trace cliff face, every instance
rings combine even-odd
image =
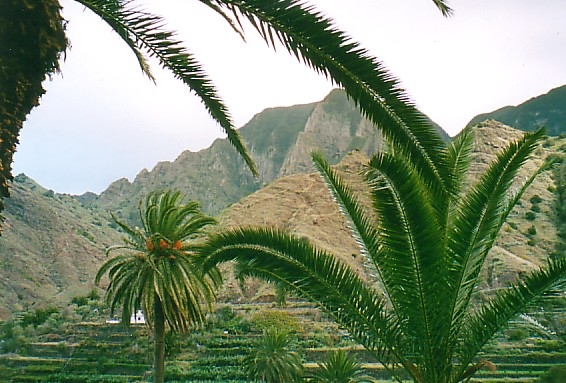
[[[368,155],[373,154],[381,145],[381,136],[368,121],[364,119],[342,90],[334,90],[321,102],[284,108],[268,109],[258,114],[240,130],[258,166],[261,175],[257,178],[253,177],[233,148],[223,139],[216,140],[209,148],[196,153],[185,150],[174,162],[161,162],[152,171],[142,170],[131,184],[123,179],[115,182],[93,202],[93,206],[115,212],[124,218],[131,218],[138,200],[151,190],[168,187],[181,189],[189,198],[201,201],[203,210],[211,214],[217,214],[226,207],[282,176],[312,171],[309,154],[316,148],[322,150],[332,163],[336,163],[351,150],[357,148]]]

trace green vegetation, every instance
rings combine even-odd
[[[472,126],[487,119],[493,119],[508,125],[524,131],[532,131],[543,126],[547,129],[549,135],[554,136],[563,136],[566,132],[566,117],[564,107],[566,100],[566,86],[562,86],[552,90],[547,93],[531,99],[515,107],[507,106],[489,113],[479,115],[475,117],[468,123],[468,127]]]
[[[379,153],[372,158],[364,175],[371,194],[373,211],[367,210],[350,188],[318,153],[312,158],[341,209],[350,220],[353,232],[377,278],[378,290],[363,280],[352,269],[328,252],[315,247],[306,240],[272,228],[238,228],[213,235],[201,252],[209,268],[226,261],[237,262],[240,276],[256,277],[278,284],[285,284],[300,297],[315,302],[372,354],[396,380],[412,379],[416,382],[448,383],[469,379],[482,368],[492,369],[492,362],[476,357],[489,340],[515,316],[552,289],[563,288],[566,281],[566,259],[556,259],[505,289],[492,292],[488,299],[480,299],[477,287],[485,260],[502,226],[526,189],[540,173],[548,169],[552,162],[543,163],[514,193],[512,186],[517,174],[535,150],[543,137],[542,131],[526,133],[522,139],[507,146],[473,186],[463,188],[470,163],[473,140],[472,131],[466,128],[449,146],[437,146],[435,139],[426,140],[421,155],[415,158],[410,152]]]
[[[204,322],[204,304],[209,305],[214,298],[213,288],[219,280],[219,270],[211,269],[204,276],[194,262],[195,238],[203,234],[206,227],[216,223],[214,219],[203,214],[196,202],[183,203],[184,198],[180,192],[168,191],[160,191],[149,194],[139,209],[143,229],[132,228],[114,217],[116,222],[125,233],[124,244],[108,248],[107,253],[119,251],[119,255],[110,259],[102,265],[96,276],[96,284],[100,283],[103,276],[108,274],[110,280],[107,288],[106,299],[112,311],[118,307],[122,307],[122,322],[127,323],[138,308],[142,310],[153,331],[154,337],[154,382],[162,383],[164,379],[166,328],[176,332],[186,333],[193,327]]]
[[[318,364],[318,369],[311,374],[311,382],[316,383],[372,383],[373,379],[369,376],[365,375],[361,363],[357,362],[355,355],[350,355],[342,349],[338,350],[333,350],[328,354],[327,361]]]
[[[256,382],[263,383],[298,383],[302,380],[303,374],[303,367],[301,358],[297,352],[292,350],[292,340],[289,333],[282,331],[275,327],[265,329],[262,336],[257,340],[253,346],[252,352],[243,361],[245,370],[250,379]]]
[[[88,322],[81,321],[81,310],[74,304],[64,311],[52,314],[43,325],[22,327],[20,318],[0,324],[0,380],[15,383],[33,382],[38,383],[82,383],[119,383],[146,382],[151,380],[151,347],[145,327],[136,326],[126,327],[116,324],[104,324],[110,312],[101,301],[89,301],[88,310],[92,313]],[[186,335],[175,334],[176,352],[168,360],[166,367],[166,382],[195,383],[199,382],[238,383],[249,381],[244,368],[244,359],[253,354],[255,345],[262,336],[262,331],[254,320],[259,312],[266,311],[271,304],[231,304],[221,306],[210,316],[203,329],[196,330]],[[300,331],[290,336],[292,340],[289,351],[298,353],[304,362],[305,375],[310,376],[316,372],[319,364],[328,364],[330,355],[341,350],[362,363],[363,373],[378,382],[390,381],[387,373],[372,356],[351,340],[347,332],[339,329],[309,303],[292,301],[285,310],[286,315],[303,325]],[[527,330],[528,336],[520,341],[510,341],[502,334],[487,347],[482,357],[494,362],[498,371],[480,371],[472,382],[531,383],[548,373],[555,376],[566,363],[565,343],[558,339],[546,339],[535,337]],[[18,351],[9,351],[4,347],[14,336],[14,332],[25,338],[26,346]],[[328,333],[337,337],[331,344],[323,340]]]

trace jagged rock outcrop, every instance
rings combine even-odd
[[[184,151],[174,162],[161,162],[151,171],[143,170],[132,183],[120,179],[102,193],[95,205],[100,208],[113,211],[126,219],[132,218],[138,200],[151,190],[168,187],[181,189],[189,198],[202,202],[203,210],[211,214],[218,214],[226,207],[284,175],[311,172],[310,153],[316,148],[322,150],[331,163],[336,163],[356,147],[369,156],[379,149],[382,140],[378,131],[360,113],[342,90],[334,90],[323,100],[317,103],[281,108],[270,108],[254,116],[240,131],[258,166],[261,175],[257,178],[253,177],[239,156],[226,140],[218,139],[208,148],[198,152]],[[445,138],[445,133],[439,128]]]

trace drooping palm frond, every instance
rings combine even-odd
[[[438,8],[442,13],[444,16],[448,16],[452,15],[453,11],[453,9],[448,6],[448,2],[444,0],[433,0],[433,1]]]
[[[299,296],[316,303],[339,323],[349,330],[351,335],[367,348],[371,352],[388,368],[404,360],[399,351],[410,346],[399,330],[400,322],[386,310],[386,303],[378,293],[366,285],[352,269],[327,252],[317,249],[304,240],[271,228],[240,228],[212,235],[200,251],[205,260],[205,270],[218,264],[232,260],[237,261],[240,275],[257,277],[263,280],[286,285]]]
[[[344,88],[349,96],[369,119],[381,129],[386,137],[415,163],[418,171],[427,174],[426,179],[435,187],[442,187],[443,183],[442,176],[436,167],[441,155],[442,142],[431,123],[422,113],[418,111],[399,85],[399,81],[378,61],[356,43],[344,32],[335,27],[332,22],[303,1],[297,0],[211,0],[205,2],[215,4],[234,13],[236,18],[243,18],[249,21],[268,44],[274,47],[277,41],[299,60]]]
[[[163,28],[165,21],[161,17],[146,12],[135,6],[133,1],[123,0],[75,0],[92,11],[104,20],[126,43],[134,53],[142,70],[150,79],[154,80],[144,53],[159,60],[161,65],[172,72],[174,76],[188,86],[199,97],[214,120],[218,122],[227,135],[228,139],[244,159],[254,175],[258,174],[256,167],[232,122],[231,118],[225,105],[218,95],[215,88],[203,69],[194,56],[183,47],[181,42],[175,39],[175,34]]]

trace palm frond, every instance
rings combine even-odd
[[[447,1],[443,0],[433,0],[434,3],[444,16],[451,16],[453,13],[453,9],[449,7]]]
[[[373,264],[373,269],[378,273],[380,272],[375,258],[379,248],[378,239],[378,228],[374,226],[377,222],[372,222],[372,218],[365,213],[364,207],[360,202],[350,187],[330,166],[321,151],[315,151],[311,155],[315,167],[324,181],[334,200],[338,205],[340,212],[345,215],[350,224],[350,228],[363,256],[369,259]]]
[[[447,166],[450,176],[450,180],[448,189],[448,193],[453,196],[458,196],[462,188],[462,184],[470,167],[471,161],[471,154],[473,146],[474,138],[473,130],[470,128],[464,128],[458,135],[450,145],[446,148]]]
[[[447,311],[436,304],[442,297],[447,266],[444,259],[439,255],[443,253],[442,236],[436,213],[427,190],[418,174],[401,157],[379,152],[370,160],[366,177],[372,189],[373,204],[380,217],[380,250],[376,259],[380,268],[384,284],[402,319],[406,322],[405,331],[414,336],[414,342],[426,360],[420,361],[418,365],[432,367],[442,358],[438,345],[443,344],[443,339],[436,339],[441,334],[447,333],[441,327],[446,324]]]
[[[205,269],[227,261],[237,261],[240,275],[257,277],[270,282],[285,284],[298,295],[316,303],[339,323],[349,330],[352,336],[365,346],[388,368],[403,359],[399,351],[409,346],[399,330],[399,322],[387,312],[385,302],[376,292],[366,286],[355,272],[331,255],[310,245],[307,241],[270,228],[240,228],[213,235],[200,250],[200,256],[205,258]]]
[[[162,66],[172,72],[174,76],[188,86],[198,96],[213,119],[220,125],[227,135],[228,139],[242,157],[254,175],[259,174],[255,165],[237,130],[235,129],[227,108],[219,97],[215,88],[203,69],[194,56],[183,47],[181,42],[175,39],[175,34],[164,29],[165,21],[160,17],[146,12],[132,5],[134,1],[122,0],[76,0],[102,18],[125,41],[135,54],[144,73],[154,80],[151,74],[147,60],[142,54],[143,50],[151,57],[157,58]]]
[[[518,283],[500,291],[495,297],[488,302],[482,304],[478,310],[467,313],[463,322],[461,342],[457,351],[460,367],[459,375],[463,373],[474,357],[491,337],[514,317],[519,314],[525,312],[532,303],[549,291],[557,289],[563,292],[566,285],[566,258],[550,260],[546,266],[535,271]]]
[[[532,133],[525,133],[522,139],[511,144],[499,154],[497,160],[493,162],[477,184],[471,189],[463,199],[456,217],[448,233],[448,252],[450,268],[450,286],[457,286],[450,301],[453,330],[451,338],[454,340],[458,338],[459,322],[478,282],[478,275],[502,223],[502,219],[505,215],[505,208],[510,206],[506,198],[518,171],[524,164],[533,152],[544,135],[543,130]]]
[[[262,37],[268,45],[275,47],[275,42],[279,41],[283,47],[299,60],[345,89],[348,95],[371,121],[378,126],[394,146],[414,162],[418,171],[426,174],[431,186],[442,188],[444,181],[435,164],[440,163],[441,149],[444,144],[432,124],[411,102],[399,85],[399,81],[379,62],[330,21],[312,7],[299,0],[216,0],[217,4],[248,20]]]

